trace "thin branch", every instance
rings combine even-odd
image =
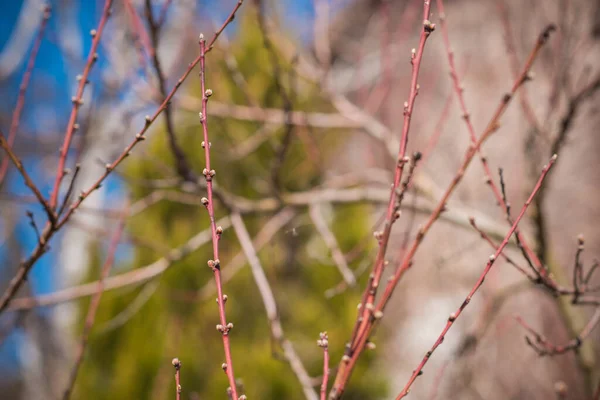
[[[89,82],[88,78],[91,70],[98,58],[97,49],[106,23],[111,13],[111,8],[113,0],[106,0],[100,21],[97,28],[90,31],[90,35],[93,37],[92,43],[83,72],[78,78],[79,84],[75,95],[72,99],[73,104],[62,147],[61,147],[55,182],[50,199],[50,206],[54,209],[57,205],[59,191],[61,183],[65,173],[65,165],[73,135],[79,126],[77,120],[79,109],[83,104],[83,95],[85,87]]]
[[[334,234],[331,231],[323,218],[322,212],[319,203],[316,203],[309,206],[309,215],[314,224],[330,251],[334,261],[346,284],[350,287],[356,286],[356,279],[352,271],[349,267],[345,257],[340,248]]]
[[[211,241],[211,232],[209,229],[200,232],[191,238],[182,246],[171,250],[166,256],[159,259],[148,265],[117,275],[109,277],[104,280],[104,291],[114,290],[120,288],[141,284],[161,275],[177,262],[182,260],[189,255],[204,245]],[[8,309],[12,311],[25,310],[37,307],[49,306],[75,300],[92,295],[96,292],[99,281],[96,281],[76,286],[51,293],[34,297],[26,297],[14,299],[11,303]],[[230,227],[230,221],[228,216],[217,221],[217,225],[222,227],[224,230]]]
[[[5,151],[7,155],[18,170],[23,178],[27,187],[32,191],[38,201],[44,209],[52,226],[56,225],[56,216],[53,209],[44,197],[27,172],[21,160],[16,156],[1,130],[0,131],[0,147]]]
[[[210,152],[211,144],[209,140],[208,127],[207,103],[209,98],[212,94],[212,90],[206,88],[206,72],[205,65],[206,43],[202,34],[200,37],[200,76],[202,95],[202,111],[200,114],[200,120],[202,127],[203,138],[202,145],[204,149],[205,161],[206,166],[203,171],[206,182],[208,198],[202,198],[201,202],[206,207],[210,220],[212,237],[213,259],[209,260],[208,264],[213,272],[217,291],[217,300],[219,311],[219,316],[220,322],[217,326],[217,330],[221,333],[225,355],[226,363],[222,366],[228,378],[231,392],[233,399],[238,399],[233,363],[229,339],[229,334],[234,325],[230,322],[227,322],[225,308],[226,297],[223,293],[221,278],[221,268],[219,256],[219,242],[223,229],[215,223],[213,192],[213,179],[216,173],[214,169],[211,169],[211,163]]]
[[[186,181],[192,182],[196,182],[197,178],[193,172],[181,147],[177,142],[172,111],[171,107],[166,107],[164,113],[166,130],[171,151],[176,164],[176,169],[179,176]],[[145,11],[149,28],[151,42],[149,48],[150,54],[156,75],[158,79],[160,95],[160,100],[163,102],[167,95],[166,80],[158,54],[159,36],[159,27],[153,16],[152,9],[152,4],[151,0],[145,0]]]
[[[252,273],[262,299],[268,318],[272,336],[282,347],[284,356],[301,384],[305,397],[310,400],[319,400],[312,386],[312,381],[301,361],[299,356],[294,349],[292,344],[285,338],[279,317],[276,303],[274,295],[264,271],[245,225],[239,213],[235,212],[230,216],[233,227],[251,268]]]
[[[517,322],[523,326],[534,338],[533,340],[528,336],[525,338],[528,345],[532,347],[540,356],[551,356],[563,354],[567,352],[576,350],[581,346],[583,342],[600,323],[600,307],[597,307],[595,312],[581,332],[576,337],[565,344],[561,345],[555,345],[551,343],[539,333],[532,328],[520,317],[516,317]]]
[[[181,362],[178,358],[174,358],[172,361],[172,365],[174,366],[175,370],[176,395],[176,400],[181,400],[182,386],[181,388],[180,380],[180,376]]]
[[[383,230],[375,233],[379,246],[372,272],[372,276],[365,290],[351,339],[351,343],[355,342],[361,323],[368,317],[369,309],[365,305],[373,303],[386,265],[385,258],[394,222],[400,218],[400,208],[405,190],[408,186],[409,181],[400,189],[400,185],[405,165],[409,160],[406,154],[411,120],[418,91],[418,78],[426,41],[435,28],[435,24],[429,22],[431,4],[429,0],[425,0],[423,4],[423,23],[418,48],[411,53],[412,74],[408,101],[404,102],[404,118],[402,134],[396,162],[395,172],[388,203]],[[412,163],[412,169],[421,155]],[[340,372],[344,368],[339,368],[337,377],[340,377]],[[336,386],[333,390],[337,393]],[[413,174],[409,173],[409,179]],[[336,384],[339,383],[336,377]]]
[[[10,148],[12,148],[18,129],[22,112],[24,106],[25,96],[30,80],[37,56],[51,12],[51,8],[50,4],[44,4],[43,14],[39,29],[32,48],[27,64],[26,70],[22,78],[19,88],[19,92],[16,105],[11,118],[11,123],[8,136],[7,143]],[[0,168],[0,184],[2,184],[8,169],[8,158],[4,156]]]
[[[117,158],[112,164],[107,164],[105,172],[86,190],[82,191],[77,200],[69,206],[62,218],[55,226],[51,226],[47,225],[42,233],[41,242],[32,252],[28,258],[20,264],[15,275],[11,280],[0,298],[0,313],[4,311],[23,283],[32,267],[37,261],[47,250],[46,244],[62,226],[64,226],[82,203],[96,190],[100,188],[105,179],[109,176],[112,171],[116,168],[128,157],[135,146],[146,138],[145,134],[152,124],[169,104],[172,98],[177,91],[196,65],[200,62],[201,56],[193,60],[162,103],[152,116],[146,116],[144,126],[136,135],[134,139]],[[242,1],[240,0],[234,8],[229,16],[218,31],[215,34],[210,42],[212,46],[218,37],[228,24],[234,19],[235,13],[241,6]],[[212,48],[210,47],[206,50],[205,54]],[[61,173],[64,174],[62,169]]]
[[[472,144],[476,146],[477,138],[476,133],[471,121],[471,117],[468,111],[464,97],[464,87],[461,82],[454,61],[454,53],[451,47],[445,13],[443,0],[436,0],[440,14],[440,23],[442,30],[442,34],[447,53],[454,89],[458,99],[464,121],[467,126]],[[498,187],[495,183],[486,157],[483,153],[481,148],[478,148],[478,153],[485,175],[485,181],[489,186],[495,198],[497,203],[506,214],[509,210],[509,206],[504,195],[500,191]],[[531,249],[524,240],[523,236],[518,229],[515,234],[518,242],[522,244],[527,255],[537,261],[537,269],[542,269],[541,264]],[[522,75],[523,82],[531,79],[531,74]],[[521,100],[526,99],[526,96],[522,91],[521,96]],[[518,71],[518,63],[515,67],[515,75]],[[550,154],[559,154],[555,151]]]
[[[339,399],[344,391],[353,369],[368,340],[370,334],[376,323],[383,315],[383,311],[390,299],[398,283],[405,273],[412,265],[412,260],[425,236],[434,223],[446,209],[448,200],[460,182],[467,168],[476,154],[478,148],[498,129],[500,120],[517,90],[525,81],[531,67],[543,45],[547,42],[550,32],[554,31],[554,26],[550,25],[540,35],[520,75],[514,83],[510,93],[504,95],[488,124],[475,145],[470,145],[466,152],[462,163],[452,181],[442,196],[440,201],[424,225],[420,228],[412,245],[405,255],[403,260],[388,281],[384,292],[376,307],[372,302],[365,302],[357,321],[360,325],[358,329],[355,328],[350,345],[340,363],[334,386],[331,393],[332,399]],[[367,288],[371,287],[373,281],[371,278]]]
[[[450,315],[444,328],[431,348],[423,358],[396,399],[399,400],[408,395],[410,388],[418,376],[422,375],[424,367],[434,352],[444,340],[445,336],[456,320],[468,305],[477,291],[482,285],[487,275],[493,266],[495,261],[500,255],[508,243],[518,224],[520,222],[536,194],[539,190],[544,180],[557,158],[556,154],[543,169],[541,175],[532,192],[522,208],[511,228],[494,254],[490,256],[489,260],[477,281],[458,309]]]
[[[328,341],[328,337],[327,332],[320,332],[320,338],[317,342],[319,347],[323,348],[323,373],[322,382],[320,390],[320,400],[326,400],[327,389],[329,374],[329,360]]]

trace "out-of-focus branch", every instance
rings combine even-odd
[[[152,116],[146,116],[143,128],[136,134],[134,139],[112,163],[106,165],[106,171],[86,190],[82,191],[76,201],[69,206],[60,220],[57,224],[47,225],[42,232],[40,242],[32,252],[18,267],[17,272],[0,298],[0,313],[5,310],[14,296],[22,285],[30,270],[40,257],[48,250],[46,245],[56,232],[66,224],[74,213],[79,207],[93,192],[99,188],[110,174],[116,168],[129,156],[136,145],[146,139],[145,134],[153,123],[169,104],[171,100],[177,91],[196,65],[200,62],[201,56],[197,56],[191,63],[162,103]],[[206,50],[205,54],[210,51],[215,41],[225,28],[234,18],[236,11],[240,8],[242,1],[240,0],[233,9],[229,16],[210,41],[209,46]],[[58,171],[64,176],[64,171],[60,170]],[[94,36],[98,35],[97,31]],[[50,205],[52,209],[52,203]]]
[[[340,248],[334,234],[329,228],[323,217],[320,205],[316,203],[309,207],[309,215],[319,233],[330,250],[333,259],[345,282],[350,288],[356,285],[356,279],[349,267],[345,257]]]
[[[517,322],[523,326],[533,337],[533,340],[528,336],[525,337],[527,344],[531,347],[541,356],[551,356],[563,354],[570,351],[574,351],[580,347],[583,342],[600,323],[600,307],[598,307],[583,330],[573,339],[567,343],[562,345],[556,345],[550,342],[542,335],[529,326],[521,317],[516,317]]]
[[[301,361],[299,356],[294,349],[292,344],[285,338],[279,317],[276,303],[274,295],[245,225],[242,218],[239,213],[233,212],[230,217],[232,225],[248,261],[250,265],[252,273],[262,299],[268,318],[272,336],[282,348],[284,356],[297,377],[302,387],[305,397],[310,400],[319,400],[312,386],[312,381]]]
[[[47,4],[44,6],[42,19],[39,28],[38,33],[35,39],[27,64],[26,70],[21,81],[19,88],[19,92],[16,105],[11,118],[11,123],[7,140],[8,147],[12,148],[18,129],[22,112],[24,106],[25,96],[30,80],[37,56],[51,12],[51,6]],[[0,166],[0,185],[1,185],[6,175],[8,167],[9,157],[4,157]]]
[[[73,104],[62,147],[61,147],[55,182],[50,199],[50,205],[53,209],[57,207],[58,196],[62,180],[65,174],[65,166],[70,146],[74,133],[79,127],[77,120],[79,109],[83,104],[83,95],[85,87],[89,82],[88,78],[92,68],[98,59],[97,49],[108,18],[111,13],[111,8],[113,0],[106,0],[100,21],[97,28],[89,32],[93,39],[92,43],[83,72],[78,78],[79,84],[75,95],[72,99]]]
[[[104,289],[104,281],[108,276],[113,264],[118,245],[125,226],[127,212],[124,210],[120,223],[116,229],[110,244],[107,257],[101,271],[101,275],[97,285],[96,290],[91,300],[80,341],[75,358],[75,363],[70,373],[68,383],[63,396],[63,400],[68,400],[71,396],[85,352],[91,330],[94,324],[96,315]]]
[[[5,151],[7,155],[18,170],[23,178],[27,187],[32,191],[38,201],[44,209],[52,226],[55,225],[57,217],[53,209],[41,193],[39,189],[27,172],[21,160],[15,155],[4,134],[0,130],[0,147]],[[51,225],[48,225],[47,229],[51,229]]]
[[[159,26],[155,20],[152,11],[152,4],[151,0],[145,0],[145,12],[148,23],[151,43],[149,47],[150,55],[158,81],[160,94],[160,101],[163,102],[167,95],[166,82],[166,78],[163,72],[162,65],[158,55],[159,37]],[[173,119],[173,115],[171,107],[166,107],[164,113],[166,130],[171,151],[176,164],[176,168],[177,172],[182,179],[192,182],[196,182],[197,178],[193,172],[182,149],[177,142]]]

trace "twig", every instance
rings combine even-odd
[[[411,53],[412,74],[408,101],[404,103],[404,120],[402,134],[396,164],[394,176],[383,229],[375,233],[379,246],[377,254],[372,271],[372,276],[365,290],[358,317],[351,338],[351,344],[355,341],[361,324],[367,317],[370,311],[366,305],[373,303],[386,265],[385,258],[394,222],[400,218],[400,207],[407,184],[400,188],[400,183],[405,165],[409,160],[406,155],[411,119],[418,91],[418,79],[425,43],[436,26],[429,21],[431,3],[425,0],[423,8],[423,22],[418,49]],[[339,368],[338,377],[340,376],[340,372],[344,368]],[[419,155],[415,160],[421,159]]]
[[[165,0],[162,6],[159,14],[159,18],[157,20],[157,25],[159,28],[162,27],[166,19],[166,16],[169,8],[172,2],[172,0]]]
[[[7,141],[2,131],[0,129],[0,147],[5,151],[7,155],[18,170],[23,178],[27,187],[32,191],[38,201],[42,206],[46,212],[46,213],[50,222],[54,227],[57,218],[52,207],[50,205],[46,200],[27,172],[21,160],[17,158],[11,147]]]
[[[567,352],[576,350],[581,346],[583,342],[600,323],[600,307],[598,307],[589,321],[580,333],[576,337],[565,344],[561,345],[554,345],[528,325],[521,317],[516,317],[517,322],[523,326],[528,332],[534,336],[534,340],[527,336],[525,338],[528,345],[532,347],[540,356],[551,356],[563,354]]]
[[[162,274],[175,263],[181,260],[205,244],[211,241],[211,230],[205,230],[200,232],[188,240],[185,244],[178,248],[172,249],[166,256],[159,259],[148,265],[117,275],[109,277],[104,280],[104,291],[112,290],[124,287],[140,284],[148,281]],[[14,311],[21,310],[25,310],[37,307],[48,306],[71,301],[94,294],[100,281],[95,281],[51,293],[34,297],[26,297],[14,299],[10,305],[9,310]],[[230,224],[230,219],[226,217],[217,221],[217,225],[225,229],[229,228]]]
[[[191,72],[194,67],[200,62],[201,56],[193,60],[162,103],[152,116],[146,116],[144,126],[136,135],[134,139],[117,158],[112,164],[107,164],[105,172],[86,190],[81,192],[77,200],[71,204],[56,226],[51,226],[47,225],[42,233],[42,241],[32,252],[26,260],[20,263],[19,268],[0,298],[0,313],[4,311],[23,283],[29,272],[38,259],[46,252],[46,244],[63,225],[68,221],[85,199],[91,195],[95,190],[99,189],[104,181],[116,167],[117,167],[128,157],[135,146],[146,138],[144,135],[152,124],[164,110],[168,105],[174,95]],[[225,28],[234,18],[236,12],[240,7],[243,1],[239,0],[237,4],[221,27],[215,34],[211,40],[211,46]],[[205,54],[210,51],[211,47],[206,50]]]
[[[319,347],[323,348],[323,373],[322,382],[320,390],[320,400],[326,400],[326,396],[328,380],[329,376],[329,360],[328,341],[328,337],[327,332],[320,332],[320,338],[317,342]]]
[[[85,87],[89,82],[88,78],[91,70],[98,58],[97,49],[106,23],[111,13],[111,8],[113,0],[106,0],[100,21],[97,29],[90,30],[90,34],[93,38],[92,43],[83,72],[78,78],[79,82],[78,88],[75,95],[72,99],[73,104],[62,147],[61,147],[55,182],[50,198],[50,206],[54,209],[57,205],[59,191],[61,183],[65,173],[65,165],[73,135],[78,127],[77,118],[80,106],[83,105],[83,94]]]
[[[181,400],[181,394],[182,390],[180,382],[180,375],[181,363],[179,359],[175,357],[172,361],[172,365],[174,366],[175,370],[176,395],[176,400]]]
[[[75,359],[75,363],[70,373],[69,380],[63,396],[63,400],[68,400],[71,396],[76,379],[84,356],[90,333],[94,324],[96,315],[104,289],[104,281],[107,277],[112,267],[117,249],[125,224],[127,212],[125,210],[111,241],[107,257],[101,271],[101,275],[96,287],[96,291],[91,300],[88,310],[83,330]]]
[[[209,266],[213,272],[217,291],[217,300],[219,311],[219,316],[220,322],[217,326],[217,330],[221,333],[225,355],[226,363],[222,366],[228,378],[233,399],[238,399],[237,390],[234,373],[234,369],[229,340],[229,334],[234,325],[230,322],[228,323],[226,319],[225,306],[226,296],[224,295],[221,280],[221,268],[219,256],[219,248],[218,244],[223,231],[222,227],[216,225],[215,220],[213,194],[213,178],[216,173],[211,167],[210,151],[211,145],[208,134],[207,109],[208,98],[212,95],[212,90],[206,88],[206,72],[205,65],[206,43],[201,33],[199,42],[200,44],[200,75],[202,95],[202,112],[199,114],[202,127],[203,136],[202,147],[204,148],[205,162],[206,166],[203,171],[206,182],[208,198],[202,198],[201,202],[207,209],[210,220],[212,237],[213,255],[213,259],[208,261]]]
[[[76,164],[74,173],[68,188],[64,196],[64,198],[60,207],[57,213],[57,216],[60,217],[64,211],[66,206],[68,203],[70,199],[77,178],[81,168],[80,163]]]
[[[495,261],[500,255],[507,244],[532,201],[534,197],[539,190],[544,180],[557,158],[556,154],[543,169],[541,175],[532,192],[522,208],[511,228],[494,254],[490,256],[489,260],[479,278],[459,308],[449,316],[446,325],[429,351],[425,355],[420,363],[414,371],[403,389],[395,399],[398,400],[408,395],[410,388],[418,376],[422,374],[423,368],[439,345],[444,341],[445,336],[456,320],[467,306],[476,292],[482,285],[487,275],[491,269]]]
[[[50,4],[44,4],[43,15],[38,32],[33,45],[27,64],[26,70],[22,78],[19,88],[19,92],[16,105],[11,118],[11,123],[8,136],[7,143],[10,148],[12,148],[18,129],[22,112],[24,106],[25,96],[30,80],[37,56],[51,12],[51,8]],[[7,157],[4,157],[0,168],[0,184],[2,184],[8,169],[9,161]]]
[[[309,207],[309,215],[319,233],[330,250],[332,257],[346,284],[351,287],[355,286],[356,282],[356,279],[352,271],[349,267],[345,257],[340,248],[334,234],[329,228],[323,218],[320,205],[317,202]]]
[[[467,126],[472,144],[475,145],[477,141],[475,130],[472,124],[470,114],[468,111],[464,97],[464,88],[460,81],[454,61],[454,55],[450,43],[443,0],[436,0],[440,14],[440,23],[442,30],[442,34],[447,53],[454,89],[458,99],[464,121]],[[510,207],[506,200],[506,196],[502,194],[494,181],[487,159],[479,147],[478,152],[485,176],[485,181],[489,186],[492,191],[497,203],[504,212],[508,213]],[[517,241],[523,246],[523,250],[528,258],[533,258],[537,263],[537,269],[543,269],[542,265],[524,239],[518,229],[515,233]],[[519,86],[526,81],[531,79],[531,75],[529,73],[520,76],[522,80]],[[514,66],[515,72],[516,75],[518,71],[518,63]],[[526,95],[522,93],[520,98],[526,101]],[[546,40],[542,34],[539,40]],[[558,154],[557,150],[550,154]]]
[[[529,272],[519,265],[511,258],[503,252],[501,255],[506,261],[514,267],[520,272],[533,282],[537,282],[538,276],[532,276]],[[475,218],[471,217],[469,221],[473,227],[488,244],[496,251],[498,247],[489,236],[489,235],[477,226]]]
[[[338,399],[342,394],[360,354],[364,349],[374,325],[383,315],[383,310],[389,301],[396,286],[404,274],[412,265],[412,260],[425,236],[434,223],[446,209],[446,203],[460,182],[467,168],[476,154],[478,148],[498,129],[500,119],[506,110],[517,89],[524,83],[531,67],[541,49],[546,42],[550,34],[554,29],[554,25],[546,27],[538,39],[520,75],[514,83],[510,93],[504,95],[486,128],[480,136],[476,144],[468,147],[462,163],[455,176],[436,207],[424,225],[420,228],[412,245],[393,275],[389,279],[384,292],[376,307],[373,303],[364,302],[362,308],[368,312],[361,311],[359,321],[360,327],[355,329],[351,342],[340,364],[331,396],[334,399]],[[367,287],[368,289],[372,284],[372,278]]]
[[[167,106],[164,111],[165,123],[166,130],[171,151],[176,164],[176,169],[179,176],[186,181],[192,182],[196,182],[197,178],[193,172],[181,147],[177,142],[171,107]],[[158,80],[160,95],[163,102],[167,95],[166,82],[165,76],[163,72],[162,65],[158,56],[159,34],[159,28],[153,16],[152,9],[152,4],[151,0],[145,0],[145,10],[149,28],[151,42],[149,47],[150,55]]]
[[[301,384],[305,397],[310,400],[318,400],[317,395],[312,387],[312,381],[291,343],[285,337],[277,309],[275,298],[257,254],[242,218],[239,213],[233,212],[230,217],[234,229],[251,268],[252,274],[262,299],[268,318],[272,336],[280,345],[283,350],[284,356]]]

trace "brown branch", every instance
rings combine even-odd
[[[531,347],[541,356],[551,356],[563,354],[567,352],[576,350],[581,346],[583,342],[600,323],[600,307],[598,307],[584,328],[576,337],[565,344],[561,345],[556,345],[551,343],[543,336],[532,328],[520,317],[516,317],[517,322],[525,328],[534,338],[533,340],[528,336],[525,337],[527,344]]]
[[[11,147],[7,141],[5,136],[0,129],[0,147],[5,151],[7,155],[18,170],[23,178],[27,187],[32,191],[38,201],[44,209],[52,226],[56,224],[57,217],[53,209],[44,197],[27,172],[21,160],[17,158]],[[49,224],[48,228],[50,228]]]
[[[177,142],[173,118],[172,109],[167,106],[164,112],[165,124],[169,145],[175,161],[177,173],[183,180],[191,182],[196,182],[197,178],[193,172],[182,149]],[[167,97],[166,80],[158,54],[159,38],[159,26],[155,20],[152,11],[152,4],[151,0],[145,0],[145,11],[149,29],[151,42],[149,46],[150,56],[158,79],[161,103]]]

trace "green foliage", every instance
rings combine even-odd
[[[207,284],[214,285],[211,271],[206,264],[212,250],[210,243],[173,265],[159,278],[160,282],[151,298],[121,326],[92,336],[83,369],[75,389],[75,398],[114,399],[174,399],[173,369],[169,360],[177,356],[182,362],[182,385],[185,399],[195,391],[201,399],[224,399],[227,380],[221,368],[224,357],[220,334],[214,329],[219,315],[215,301],[198,299],[197,292]],[[360,295],[359,289],[347,290],[331,299],[326,299],[323,292],[340,283],[341,277],[318,233],[303,210],[258,253],[276,297],[283,327],[312,377],[322,374],[322,351],[316,344],[319,332],[328,330],[333,369],[340,358],[353,326]],[[235,373],[249,399],[303,399],[302,390],[290,367],[281,357],[281,350],[271,339],[269,326],[260,295],[247,265],[224,287],[228,296],[227,317],[235,326],[231,336]],[[209,103],[209,130],[212,143],[211,154],[217,185],[227,192],[250,199],[272,196],[271,169],[285,131],[283,126],[248,156],[240,159],[233,157],[232,149],[256,133],[262,124],[211,116]],[[205,193],[198,193],[196,205],[161,200],[130,219],[126,230],[131,237],[142,238],[155,244],[149,248],[137,246],[130,266],[119,266],[119,270],[146,265],[164,255],[164,249],[175,248],[209,226],[208,215],[198,199]],[[333,156],[340,136],[331,131],[296,128],[279,175],[283,192],[306,190],[318,185],[323,177],[323,161]],[[244,19],[237,41],[227,51],[236,57],[241,72],[248,82],[248,92],[264,107],[282,107],[281,97],[274,82],[272,65],[254,16]],[[134,178],[129,188],[133,201],[145,198],[153,189],[135,182],[165,178],[165,167],[174,164],[160,119],[142,158],[133,157],[127,164],[127,175]],[[371,253],[372,245],[363,246],[369,231],[368,205],[334,206],[328,221],[345,253],[359,246],[364,247],[350,267],[355,268]],[[223,60],[223,51],[216,48],[207,59],[207,83],[216,94],[211,98],[224,103],[245,104],[246,94],[232,80]],[[296,110],[327,112],[332,107],[317,96],[318,87],[293,76],[291,65],[279,57],[282,80]],[[385,383],[371,361],[366,353],[355,371],[345,399],[376,399],[385,396]],[[197,175],[204,167],[201,130],[197,115],[178,116],[176,135]],[[104,294],[96,324],[96,333],[108,321],[128,308],[143,288],[128,288]],[[232,230],[226,230],[220,243],[222,266],[226,270],[230,259],[241,250]],[[274,214],[243,215],[251,235],[255,234]],[[186,85],[192,95],[199,95],[199,79],[193,73]],[[217,219],[228,213],[223,204],[216,204]],[[321,152],[315,158],[307,157],[313,144]],[[81,301],[82,310],[89,303]]]

